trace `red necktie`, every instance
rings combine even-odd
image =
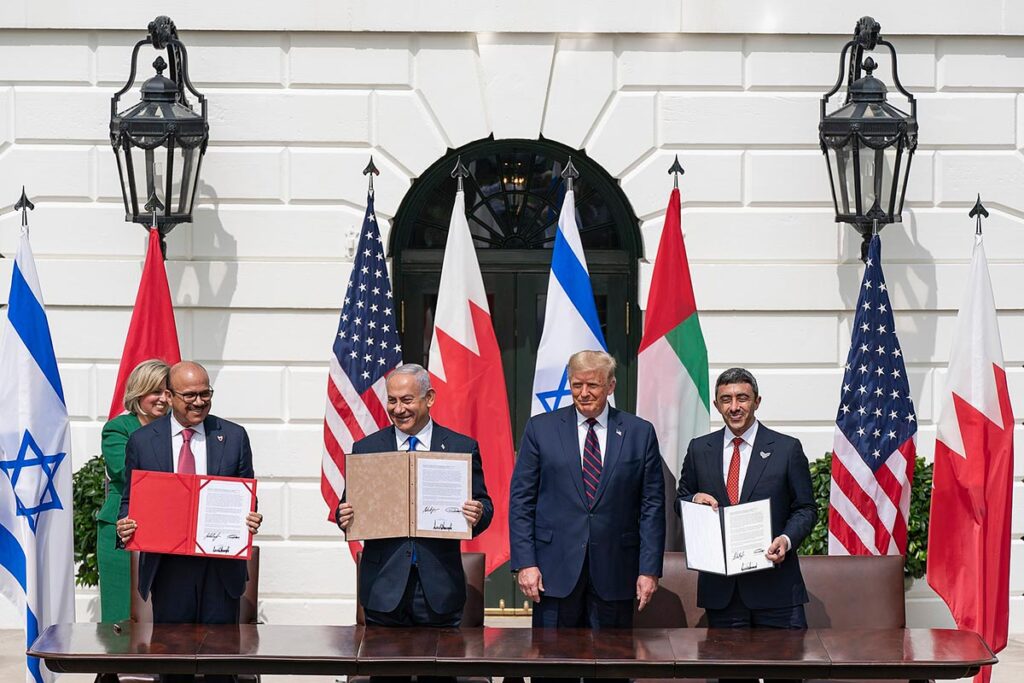
[[[733,451],[729,467],[727,479],[727,492],[730,504],[736,505],[739,501],[740,493],[739,484],[740,462],[740,452],[739,447],[743,442],[742,437],[736,437],[732,440],[733,446]]]
[[[589,426],[584,445],[583,464],[583,480],[588,502],[592,506],[601,477],[602,467],[600,444],[594,428],[597,422],[596,418],[588,418],[586,421]]]
[[[195,459],[190,446],[191,439],[195,432],[192,428],[187,428],[182,431],[183,442],[178,455],[177,474],[195,474]]]

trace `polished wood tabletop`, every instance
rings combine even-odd
[[[220,625],[203,626],[134,624],[125,622],[116,629],[110,624],[68,624],[49,627],[34,643],[28,654],[43,658],[53,672],[248,673],[347,675],[556,676],[654,678],[702,678],[706,677],[952,679],[972,676],[980,667],[998,661],[984,642],[973,632],[939,629],[813,630],[808,631],[703,629],[697,628],[616,630],[500,628],[450,629],[397,629],[354,626]]]

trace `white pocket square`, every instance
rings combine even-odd
[[[760,456],[763,460],[764,459],[768,458],[771,454],[771,452],[760,451]]]

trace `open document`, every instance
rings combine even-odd
[[[256,480],[248,479],[136,470],[132,473],[131,494],[128,516],[138,522],[138,529],[126,546],[130,550],[147,552],[248,559],[251,553],[252,537],[246,522],[247,514],[256,509]]]
[[[467,453],[394,451],[386,453],[350,454],[346,456],[346,500],[353,505],[355,515],[346,535],[348,540],[363,540],[397,537],[425,537],[459,539],[472,539],[472,530],[462,513],[462,504],[471,498],[472,456]]]
[[[771,568],[775,565],[765,556],[772,540],[770,501],[765,499],[744,504],[723,507],[719,507],[717,511],[706,505],[682,502],[681,509],[687,567],[694,570],[730,576]]]

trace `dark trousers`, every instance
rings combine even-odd
[[[633,599],[619,600],[604,600],[596,593],[589,571],[589,557],[585,557],[578,582],[570,594],[563,598],[555,598],[542,595],[539,603],[535,603],[533,607],[532,623],[533,628],[590,628],[595,630],[614,628],[632,629],[634,603]],[[533,677],[533,683],[573,683],[580,680],[571,678],[545,678]],[[627,683],[628,679],[603,678],[599,679],[583,678],[586,683],[600,681],[604,683]]]
[[[724,609],[706,609],[709,628],[757,628],[802,629],[808,628],[803,604],[779,608],[751,609],[746,607],[740,597],[739,590],[735,589],[730,601]],[[720,683],[756,683],[757,679],[719,679]],[[771,683],[796,683],[801,679],[771,679]]]
[[[215,563],[226,561],[199,557],[163,555],[151,589],[154,623],[238,624],[240,599],[231,597],[225,589],[215,569]],[[190,683],[196,679],[190,674],[161,674],[161,683]],[[237,679],[231,675],[213,675],[207,674],[204,679],[206,683],[231,683]]]
[[[413,565],[402,597],[396,609],[390,612],[381,612],[364,608],[364,616],[367,626],[400,627],[421,626],[457,628],[461,624],[462,611],[444,614],[435,612],[426,600],[417,568]],[[409,683],[413,677],[391,676],[370,676],[371,683]],[[456,679],[452,677],[416,676],[417,683],[454,683]]]

